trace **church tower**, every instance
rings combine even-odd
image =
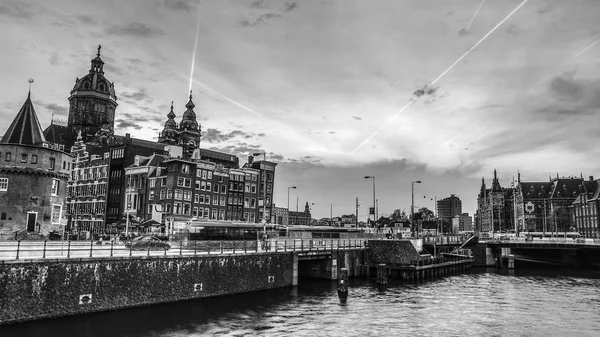
[[[190,90],[189,102],[186,105],[186,110],[183,115],[182,120],[179,125],[179,136],[178,145],[183,148],[183,157],[187,159],[191,158],[195,150],[199,148],[201,133],[201,128],[196,119],[196,115],[193,109],[195,106],[192,100],[192,94]]]
[[[97,56],[91,62],[91,67],[88,74],[81,78],[77,78],[69,99],[69,106],[68,127],[75,136],[81,131],[84,143],[89,140],[102,128],[106,131],[114,132],[114,124],[115,110],[117,106],[117,99],[114,88],[114,84],[105,78],[103,69],[104,63],[100,57],[100,52],[101,46],[98,46]]]
[[[163,131],[159,135],[158,142],[170,145],[177,145],[177,124],[174,119],[176,116],[173,110],[173,101],[171,105],[170,111],[167,115],[167,121],[165,122]]]

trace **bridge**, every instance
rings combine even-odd
[[[581,238],[577,239],[565,238],[547,238],[539,239],[511,238],[509,239],[488,239],[479,242],[486,245],[490,250],[487,254],[492,254],[492,258],[496,265],[501,267],[505,265],[505,261],[511,259],[515,261],[523,263],[541,264],[562,266],[593,267],[600,267],[600,239],[585,239]]]

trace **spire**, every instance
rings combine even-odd
[[[99,59],[100,55],[101,45],[99,45],[98,48],[97,56]]]
[[[495,168],[494,170],[494,178],[492,184],[492,192],[502,192],[502,189],[499,182],[497,176],[497,172]]]
[[[31,77],[28,81],[29,83],[28,99],[30,99],[31,87],[31,86],[34,81]]]
[[[174,119],[176,116],[173,110],[174,109],[173,104],[173,100],[170,107],[170,111],[167,116],[170,119]]]
[[[36,114],[30,98],[30,93],[28,93],[28,97],[19,111],[17,115],[7,130],[0,143],[18,144],[25,145],[40,145],[46,142],[40,123]]]
[[[104,63],[100,57],[101,44],[98,47],[97,57],[92,60],[91,63],[91,67],[89,73],[97,73],[104,74],[103,69],[103,67]]]
[[[517,180],[520,185],[521,182],[521,178],[520,171],[518,171],[518,180]]]
[[[189,100],[187,104],[185,105],[188,110],[190,110],[194,109],[195,106],[193,102],[192,101],[192,90],[190,90]]]

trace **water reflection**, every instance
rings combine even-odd
[[[235,336],[258,335],[283,336],[316,336],[397,335],[401,334],[459,336],[504,335],[600,335],[600,321],[597,315],[600,310],[600,272],[579,271],[561,272],[554,270],[515,270],[513,274],[493,270],[445,278],[421,284],[404,284],[392,279],[383,291],[373,280],[349,279],[349,293],[346,305],[342,305],[338,296],[336,282],[308,280],[301,280],[299,287],[219,297],[34,322],[4,327],[0,327],[2,337],[20,336],[112,336],[197,336],[216,335]]]

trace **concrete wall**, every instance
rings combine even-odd
[[[205,297],[261,290],[292,285],[293,277],[293,253],[279,253],[277,254],[204,256],[186,257],[160,257],[109,259],[62,260],[40,260],[32,262],[20,262],[0,263],[0,324],[99,311]],[[88,295],[90,300],[81,299],[81,295]]]
[[[369,251],[370,264],[406,264],[420,259],[420,255],[413,243],[409,240],[370,240],[369,243],[370,250]]]

